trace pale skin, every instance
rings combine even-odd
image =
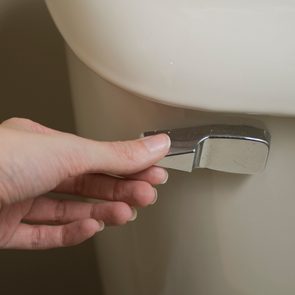
[[[0,249],[46,249],[71,246],[81,243],[103,230],[105,225],[123,225],[136,218],[136,207],[144,207],[154,204],[157,199],[157,194],[155,186],[166,182],[168,177],[167,171],[153,165],[166,155],[170,146],[169,136],[162,134],[144,139],[122,142],[98,142],[48,128],[32,121],[26,119],[12,118],[0,124]],[[89,199],[104,201],[102,202],[88,202],[52,199],[44,195],[50,192],[55,192],[76,195]]]

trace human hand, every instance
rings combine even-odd
[[[154,203],[157,197],[157,192],[152,186],[167,182],[168,174],[164,169],[152,166],[167,154],[170,144],[169,136],[160,135],[138,140],[122,142],[99,142],[82,138],[74,135],[53,130],[26,119],[11,118],[0,125],[0,249],[45,249],[75,245],[84,241],[103,229],[105,225],[122,225],[136,218],[136,211],[133,207],[144,207]],[[106,201],[99,203],[89,203],[76,201],[51,199],[43,195],[49,192],[57,192],[76,195]]]

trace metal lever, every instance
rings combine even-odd
[[[148,136],[162,133],[166,133],[171,138],[171,147],[167,156],[157,164],[158,166],[191,172],[195,168],[205,168],[232,173],[247,174],[254,174],[263,171],[267,162],[270,146],[270,141],[271,137],[268,131],[255,127],[240,125],[208,125],[203,126],[170,130],[153,131],[145,132],[143,136]]]

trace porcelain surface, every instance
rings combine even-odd
[[[281,295],[295,295],[295,236],[294,232],[295,218],[294,176],[295,118],[278,118],[267,116],[255,116],[243,115],[224,117],[220,114],[176,108],[142,99],[111,84],[102,79],[87,67],[72,53],[68,51],[68,61],[74,107],[78,131],[83,136],[99,140],[122,140],[135,138],[145,130],[165,129],[217,124],[226,119],[233,123],[243,119],[251,125],[262,122],[272,135],[271,151],[265,172],[252,176],[239,175],[199,169],[189,173],[170,170],[167,184],[158,186],[159,198],[155,205],[139,211],[137,220],[122,227],[108,227],[104,232],[97,235],[97,262],[100,276],[98,280],[103,283],[104,295]]]
[[[190,108],[217,111],[259,113],[283,115],[295,115],[295,0],[151,0],[147,1],[129,0],[120,1],[100,0],[46,0],[48,7],[57,25],[67,42],[80,59],[98,74],[115,84],[139,95],[162,103]]]

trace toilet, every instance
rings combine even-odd
[[[218,125],[235,126],[254,126],[269,133],[271,137],[266,166],[256,174],[232,173],[203,168],[186,172],[181,169],[170,169],[168,183],[158,187],[159,199],[156,205],[139,211],[138,220],[123,227],[109,228],[95,238],[100,281],[103,287],[103,295],[260,295],[295,294],[295,79],[295,2],[284,0],[209,0],[205,1],[187,0],[113,1],[105,0],[46,0],[48,8],[65,41],[73,103],[78,133],[83,136],[98,140],[124,140],[137,138],[146,131],[159,130],[175,130],[183,128]]]

